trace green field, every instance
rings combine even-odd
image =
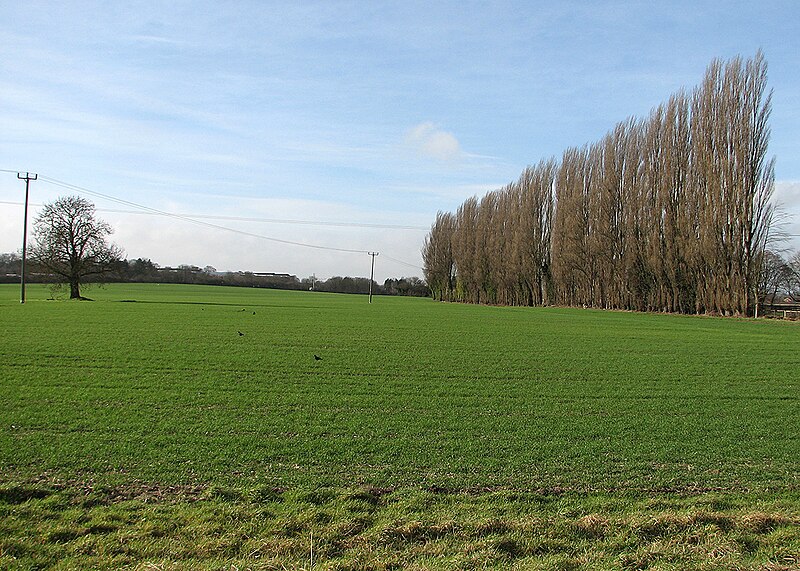
[[[28,286],[28,304],[18,304],[18,287],[0,285],[0,515],[6,514],[6,543],[0,543],[0,567],[50,565],[63,567],[218,568],[309,568],[313,530],[320,539],[314,568],[538,568],[568,567],[639,568],[669,564],[669,556],[635,559],[663,538],[637,535],[637,525],[668,514],[691,534],[705,527],[733,545],[715,568],[794,568],[800,555],[800,367],[800,327],[794,323],[552,308],[509,308],[443,304],[423,299],[360,296],[197,286],[115,285],[88,291],[94,302],[50,301],[43,286]],[[111,555],[102,550],[113,535],[138,529],[133,521],[115,526],[81,560],[75,549],[89,541],[93,509],[106,518],[125,510],[161,509],[161,518],[214,518],[203,510],[239,510],[222,530],[263,522],[248,538],[282,536],[287,547],[270,555],[239,537],[240,550],[222,547],[169,559],[186,525],[157,535],[171,547]],[[554,541],[579,534],[557,549],[533,549],[527,528],[537,517]],[[359,522],[335,550],[329,535],[352,511]],[[582,529],[577,522],[594,515],[599,529],[627,530],[640,540],[627,543],[614,534]],[[762,530],[747,527],[754,516],[773,518]],[[697,513],[730,518],[724,523],[693,520]],[[607,554],[592,562],[579,559],[588,549]],[[29,528],[38,520],[51,521],[54,530]],[[493,520],[498,529],[480,534],[475,529]],[[360,540],[382,549],[356,553]],[[34,542],[66,526],[72,533]],[[701,549],[696,565],[714,563]],[[296,534],[280,536],[290,519]],[[688,555],[673,568],[688,568]],[[455,540],[463,535],[480,548]]]

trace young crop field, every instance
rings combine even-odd
[[[235,288],[136,284],[89,290],[94,302],[52,301],[44,286],[28,286],[28,303],[20,305],[18,287],[0,285],[0,568],[279,569],[467,569],[603,568],[792,569],[800,565],[800,327],[795,323],[553,308],[515,308],[444,304],[425,299],[357,296]]]

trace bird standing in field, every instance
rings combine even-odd
[[[319,356],[315,354],[314,357],[315,361],[319,361],[323,359]]]
[[[242,333],[244,332],[238,331],[238,335],[240,336],[244,336],[246,334]]]

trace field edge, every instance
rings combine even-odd
[[[0,483],[0,567],[12,569],[39,567],[114,569],[311,569],[354,569],[555,568],[640,569],[649,568],[790,570],[800,565],[800,492],[746,493],[721,492],[683,493],[541,493],[510,489],[468,493],[405,488],[390,490],[363,487],[227,488],[216,486],[117,486],[7,479]]]

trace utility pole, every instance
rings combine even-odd
[[[25,180],[25,197],[24,212],[23,235],[22,249],[21,268],[21,303],[25,304],[25,272],[27,249],[27,220],[29,191],[29,184],[31,180],[38,180],[38,174],[33,174],[26,172],[24,178],[21,173],[17,173],[17,178],[21,180]]]
[[[371,270],[369,286],[369,302],[371,305],[372,299],[372,294],[373,296],[372,288],[374,272],[375,257],[380,254],[377,252],[368,252],[368,255],[372,256]]]

